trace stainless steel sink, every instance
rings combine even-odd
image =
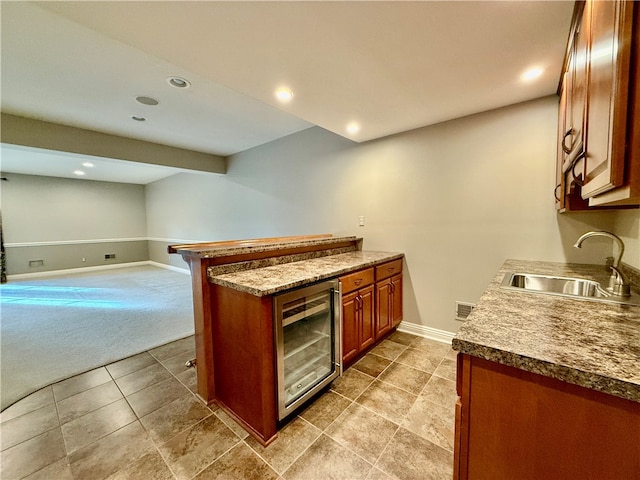
[[[640,296],[633,294],[629,297],[621,297],[615,296],[603,288],[598,282],[586,279],[545,275],[526,273],[506,273],[501,285],[504,288],[530,292],[581,298],[601,301],[634,305],[640,305]]]

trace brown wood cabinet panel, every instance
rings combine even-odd
[[[276,392],[273,310],[272,296],[259,297],[232,289],[212,284],[212,308],[215,312],[212,322],[212,346],[216,401],[238,419],[262,442],[266,444],[276,436]]]
[[[375,271],[375,278],[377,282],[379,281],[396,275],[402,271],[402,259],[392,261],[376,266]]]
[[[368,268],[340,277],[340,281],[342,285],[342,290],[343,294],[351,292],[368,285],[372,284],[374,280],[374,268]]]
[[[373,345],[376,339],[375,332],[374,309],[374,288],[372,284],[359,290],[360,298],[360,343],[359,350],[363,351]]]
[[[376,336],[381,337],[391,330],[393,326],[392,313],[392,304],[393,300],[391,291],[392,287],[391,280],[389,279],[376,283]]]
[[[454,471],[457,479],[531,479],[554,478],[570,480],[639,478],[640,466],[640,404],[635,402],[467,355],[460,354],[458,364],[458,392],[460,396],[460,406],[456,416],[456,447]]]
[[[639,52],[640,48],[640,2],[623,0],[603,1],[588,0],[576,3],[561,82],[558,92],[560,96],[555,197],[556,208],[562,212],[608,207],[623,208],[640,205],[640,149],[638,145],[640,133],[638,115],[639,91],[636,85],[640,78]]]
[[[396,274],[396,275],[376,283],[376,338],[386,335],[392,329],[398,326],[402,319],[402,274]]]
[[[358,312],[359,292],[353,292],[342,297],[342,352],[343,364],[347,364],[353,361],[359,353],[360,341],[359,342],[360,330]]]
[[[585,182],[582,188],[582,198],[588,198],[624,184],[625,149],[631,49],[633,2],[616,1],[604,2],[596,1],[586,4],[590,7],[589,80],[585,172]]]

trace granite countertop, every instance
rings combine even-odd
[[[323,245],[329,247],[333,245],[348,242],[354,242],[358,240],[356,236],[339,237],[335,237],[328,235],[318,235],[318,236],[306,238],[294,238],[290,240],[286,238],[274,239],[263,239],[230,241],[207,243],[200,243],[184,245],[178,245],[172,246],[174,251],[179,254],[196,256],[202,258],[211,258],[252,253],[274,251],[290,247],[299,247]]]
[[[229,273],[208,276],[208,280],[212,283],[242,291],[257,296],[269,295],[326,279],[335,277],[378,264],[402,258],[404,254],[393,252],[359,251],[338,254],[258,268]]]
[[[602,266],[507,260],[488,287],[469,317],[453,340],[453,348],[457,351],[550,377],[634,401],[640,402],[640,307],[510,290],[500,286],[506,272],[535,273],[578,277],[597,280],[606,285],[608,274]]]

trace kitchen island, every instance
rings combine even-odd
[[[640,307],[509,289],[500,284],[509,271],[594,279],[605,285],[609,275],[605,267],[508,260],[502,267],[453,341],[453,348],[458,351],[456,427],[454,473],[457,479],[478,478],[561,479],[640,478]]]
[[[274,307],[274,295],[329,279],[346,278],[354,272],[366,272],[381,290],[398,293],[390,294],[388,303],[382,303],[387,309],[401,312],[401,283],[402,253],[362,251],[362,240],[355,237],[334,237],[330,235],[277,238],[170,246],[168,252],[180,254],[190,266],[193,290],[198,394],[208,405],[214,402],[223,408],[264,445],[274,440],[277,433],[275,352],[273,311]],[[394,315],[395,324],[383,330],[376,340],[380,340],[395,328],[402,316]],[[380,317],[386,320],[392,316],[382,312]],[[393,307],[394,301],[400,306]]]

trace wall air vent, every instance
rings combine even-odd
[[[476,304],[474,304],[456,301],[456,315],[455,319],[461,321],[465,321],[471,313]]]

